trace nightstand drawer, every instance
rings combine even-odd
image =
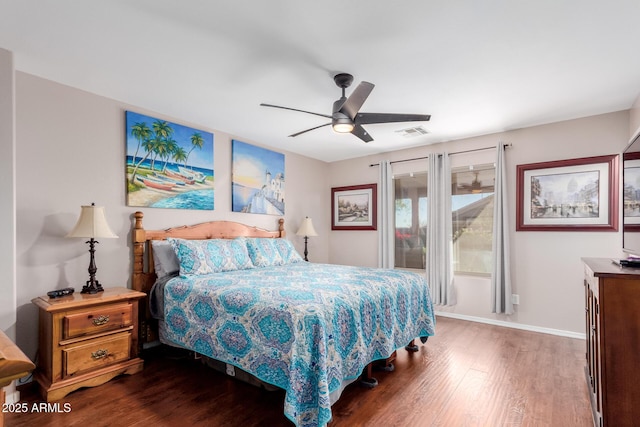
[[[94,369],[100,368],[129,358],[131,339],[131,333],[121,333],[98,340],[95,340],[87,344],[66,349],[63,350],[63,378]]]
[[[132,325],[132,304],[122,304],[120,305],[99,307],[79,313],[66,315],[63,320],[63,338],[66,339],[101,332],[117,329]]]

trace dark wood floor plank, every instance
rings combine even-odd
[[[374,372],[380,386],[368,390],[355,383],[345,389],[340,400],[332,407],[333,418],[328,427],[415,426],[544,426],[579,427],[592,425],[587,389],[584,378],[584,342],[580,340],[438,317],[435,335],[414,354],[399,349],[394,372]],[[130,426],[134,427],[187,425],[196,426],[289,427],[293,425],[283,414],[284,391],[269,392],[223,375],[178,351],[165,348],[145,355],[145,368],[140,374],[119,377],[99,387],[82,389],[68,395],[61,402],[71,404],[71,413],[47,413],[5,414],[6,427],[39,426]],[[31,406],[42,400],[32,391],[22,390],[23,400]]]

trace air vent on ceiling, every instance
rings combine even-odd
[[[417,127],[413,127],[400,130],[399,130],[395,132],[406,138],[415,137],[428,134],[429,133],[424,127],[420,126],[415,126]]]

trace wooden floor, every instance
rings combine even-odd
[[[399,351],[394,372],[376,372],[379,386],[370,390],[356,384],[350,385],[332,408],[333,418],[328,427],[357,426],[555,426],[592,426],[592,422],[584,371],[585,342],[578,340],[440,317],[437,321],[436,334],[416,353],[409,354],[403,349]],[[230,426],[293,426],[283,415],[284,392],[262,390],[221,374],[179,353],[159,351],[145,357],[145,371],[133,376],[121,376],[102,386],[78,390],[61,400],[70,405],[70,413],[45,413],[5,414],[6,427],[31,426]],[[29,390],[22,392],[23,401],[31,406],[42,401]]]

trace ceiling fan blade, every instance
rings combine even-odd
[[[262,106],[276,108],[294,111],[310,114],[319,116],[327,118],[333,118],[331,117],[333,116],[324,114],[307,111],[293,108],[274,105],[270,104],[262,103],[259,105]]]
[[[422,121],[430,121],[430,115],[412,114],[403,114],[381,113],[358,113],[354,119],[355,124],[363,124],[386,123],[399,122]]]
[[[331,123],[327,123],[325,124],[308,129],[302,131],[289,135],[289,137],[295,137],[304,133],[320,128],[326,126],[331,125]]]
[[[363,127],[358,124],[356,124],[351,132],[351,133],[359,138],[366,143],[373,141],[373,139]]]
[[[347,99],[344,103],[339,111],[349,116],[353,120],[375,86],[374,84],[364,81],[359,84]]]

